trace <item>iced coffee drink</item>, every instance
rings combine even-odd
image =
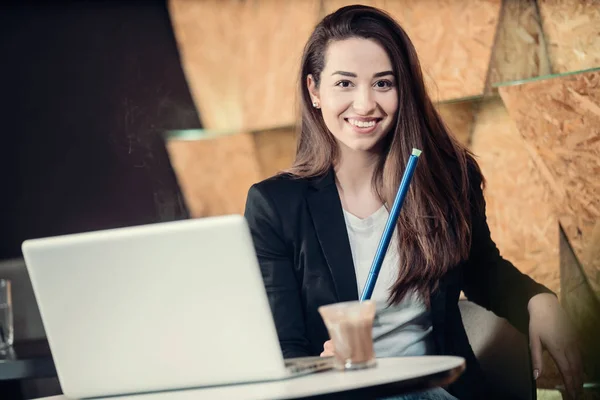
[[[323,319],[334,347],[335,365],[337,369],[359,369],[371,367],[376,364],[372,335],[372,329],[376,308],[375,301],[352,301],[327,305],[319,308],[319,312]]]

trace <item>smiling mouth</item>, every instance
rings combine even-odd
[[[374,118],[367,120],[360,120],[349,118],[345,118],[346,122],[355,127],[362,128],[371,128],[375,126],[376,124],[382,120],[382,118]]]

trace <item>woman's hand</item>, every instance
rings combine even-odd
[[[333,356],[334,354],[334,348],[333,344],[331,340],[329,340],[325,342],[323,347],[324,349],[322,353],[319,355],[322,357],[326,357]]]
[[[527,305],[530,316],[529,332],[535,380],[543,371],[542,353],[544,348],[548,351],[556,363],[563,379],[567,393],[573,399],[580,398],[583,386],[583,372],[581,355],[574,330],[568,317],[560,305],[556,297],[552,294],[544,293],[532,297]]]

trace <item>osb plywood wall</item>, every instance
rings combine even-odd
[[[248,133],[244,133],[203,140],[168,140],[167,145],[168,153],[191,216],[200,217],[238,213],[242,213],[249,187],[261,178],[260,164],[257,160],[253,135]]]
[[[232,67],[239,65],[245,46],[240,40],[236,29],[227,29],[228,25],[241,24],[240,14],[231,12],[237,1],[208,0],[204,1],[183,0],[168,2],[172,25],[177,41],[181,60],[189,88],[205,127],[213,129],[225,129],[242,125],[244,116],[240,106],[242,78],[240,74],[230,72]]]
[[[245,131],[277,127],[292,124],[295,117],[295,99],[298,70],[303,47],[317,21],[320,5],[318,0],[281,1],[277,0],[172,0],[168,3],[172,23],[187,81],[206,129]]]
[[[462,102],[438,104],[436,107],[445,124],[454,136],[464,145],[468,147],[470,143],[471,134],[473,129],[473,124],[476,106],[475,102],[467,101]]]
[[[489,82],[490,86],[496,83],[524,79],[549,74],[551,70],[537,5],[535,0],[504,0],[502,8],[501,16],[489,68]]]
[[[600,242],[598,175],[600,171],[598,147],[599,106],[596,75],[581,75],[500,89],[510,113],[497,100],[456,101],[484,93],[493,96],[492,86],[498,83],[600,66],[600,0],[409,0],[367,0],[360,2],[385,9],[404,26],[418,51],[430,92],[444,120],[457,139],[471,148],[478,156],[489,184],[486,194],[491,232],[503,255],[519,268],[558,291],[557,215],[598,294],[600,284],[600,247],[589,244]],[[291,166],[296,140],[292,127],[295,122],[297,72],[304,43],[318,20],[329,12],[353,2],[345,0],[301,0],[294,2],[274,0],[169,0],[169,10],[184,70],[205,129],[250,132],[200,142],[169,142],[170,154],[193,217],[241,212],[249,185]]]
[[[561,279],[563,290],[561,294],[561,302],[573,321],[579,333],[581,349],[584,349],[583,355],[584,369],[589,381],[596,381],[600,376],[600,342],[598,338],[600,334],[600,302],[598,302],[597,294],[586,284],[589,278],[583,274],[579,261],[563,232],[561,230],[560,241]],[[556,381],[560,382],[560,376]]]
[[[554,291],[560,291],[559,257],[558,246],[558,223],[552,207],[552,192],[548,189],[529,154],[524,142],[500,99],[492,99],[482,103],[478,113],[472,139],[472,150],[477,157],[487,182],[485,194],[487,205],[488,222],[493,239],[504,257],[514,263],[518,269],[550,287]]]
[[[501,0],[413,0],[393,1],[375,0],[366,3],[383,9],[396,19],[409,35],[418,53],[430,93],[435,102],[478,95],[483,93],[493,43],[501,7]],[[336,0],[324,0],[324,9],[326,13],[332,12],[342,6],[357,3],[352,1]]]
[[[294,128],[282,128],[264,132],[231,134],[193,140],[170,139],[167,143],[169,155],[189,210],[192,217],[202,217],[235,213],[243,213],[248,189],[254,183],[288,169],[292,165],[296,146]]]
[[[562,226],[595,291],[600,294],[600,259],[596,257],[599,251],[600,243],[597,236],[598,224],[600,220],[600,127],[600,71],[591,72],[538,81],[516,86],[500,87],[500,93],[521,134],[529,145],[533,159],[553,194],[554,203]]]
[[[548,51],[555,74],[592,68],[600,66],[600,0],[538,0],[541,17],[548,46]]]
[[[349,2],[324,0],[321,10],[321,0],[300,0],[292,2],[275,0],[202,0],[170,0],[169,10],[185,73],[205,127],[209,129],[231,129],[239,131],[259,130],[294,124],[297,75],[303,47],[320,16]],[[432,97],[439,101],[482,94],[501,4],[501,0],[406,0],[370,2],[386,10],[402,24],[411,37],[419,54]]]
[[[294,128],[283,128],[268,131],[258,132],[254,134],[257,158],[259,163],[262,177],[266,178],[288,169],[293,164],[296,147],[296,133]]]

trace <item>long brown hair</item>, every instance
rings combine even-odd
[[[338,145],[326,126],[319,110],[311,106],[311,100],[306,83],[307,76],[311,73],[318,88],[328,46],[331,42],[357,37],[375,40],[385,49],[392,63],[398,84],[398,114],[391,131],[383,140],[383,150],[373,178],[374,189],[384,205],[391,206],[413,147],[423,150],[397,224],[399,261],[399,273],[390,295],[390,303],[399,303],[410,290],[417,290],[428,304],[432,292],[437,288],[440,279],[451,267],[468,258],[471,240],[471,224],[469,171],[473,172],[481,179],[481,173],[472,155],[449,132],[427,94],[417,53],[406,32],[385,12],[375,8],[357,5],[344,7],[325,17],[315,28],[304,49],[299,80],[301,116],[295,162],[288,172],[298,177],[313,177],[325,174],[339,159]]]

